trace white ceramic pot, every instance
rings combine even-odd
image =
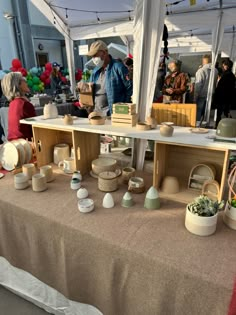
[[[196,235],[203,236],[207,236],[211,235],[216,232],[216,227],[217,223],[218,213],[213,216],[209,217],[206,217],[198,216],[189,211],[187,205],[186,209],[185,224],[186,229],[190,232]]]
[[[49,103],[44,105],[44,118],[47,119],[57,118],[58,116],[58,111],[56,105],[53,103]]]
[[[27,188],[29,185],[28,176],[27,176],[23,173],[19,173],[15,175],[14,176],[14,185],[15,189],[20,190]]]
[[[74,171],[72,177],[73,179],[76,178],[80,180],[81,182],[82,180],[82,176],[80,172],[81,171]]]
[[[77,178],[72,178],[71,183],[70,181],[70,186],[72,190],[77,190],[81,187],[81,183],[79,179]]]
[[[226,203],[225,212],[224,210],[223,220],[226,225],[232,229],[236,230],[236,208],[232,206],[231,205],[229,201]]]

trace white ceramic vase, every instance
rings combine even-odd
[[[103,207],[106,208],[113,208],[114,206],[114,200],[111,194],[110,193],[106,193],[103,199]]]
[[[47,103],[49,104],[45,104],[44,109],[44,118],[47,119],[57,118],[58,116],[58,111],[56,105],[53,103]]]
[[[211,235],[216,232],[216,227],[217,223],[218,213],[217,213],[213,216],[207,217],[199,216],[190,212],[187,205],[186,209],[185,224],[186,229],[190,232],[196,235],[201,236],[207,236]]]

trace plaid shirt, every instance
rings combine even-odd
[[[110,62],[106,69],[106,79],[105,86],[106,90],[110,113],[112,113],[112,104],[119,102],[131,102],[131,98],[133,91],[133,87],[132,80],[129,80],[128,73],[128,69],[122,62],[114,60],[110,55]],[[100,74],[102,68],[95,67],[89,80],[95,84],[96,84]]]

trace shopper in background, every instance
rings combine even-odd
[[[183,95],[185,94],[187,86],[187,78],[186,74],[180,71],[180,62],[176,60],[171,60],[168,65],[168,68],[170,72],[170,74],[165,78],[163,87],[162,92],[164,101],[165,103],[165,95],[169,101],[175,100],[179,102],[179,103],[183,103]]]
[[[121,102],[131,102],[131,98],[133,90],[132,80],[129,79],[129,72],[127,67],[121,62],[114,60],[110,54],[109,56],[107,45],[103,41],[99,40],[91,44],[90,49],[88,55],[92,57],[93,61],[96,66],[94,69],[90,78],[90,81],[94,83],[94,110],[97,111],[103,112],[104,115],[110,116],[112,112],[112,107],[114,103]]]
[[[231,117],[230,114],[230,110],[233,106],[235,101],[235,77],[233,73],[232,72],[233,62],[229,59],[227,59],[223,61],[222,65],[222,69],[223,71],[221,77],[218,82],[215,92],[215,104],[217,111],[217,115],[215,128],[217,128],[219,122],[223,113],[225,117]]]
[[[25,95],[30,92],[30,90],[25,79],[20,72],[12,72],[5,75],[2,80],[1,83],[3,93],[10,102],[9,106],[8,117],[8,140],[11,140],[20,138],[31,139],[33,135],[32,134],[32,129],[31,125],[21,124],[20,121],[22,119],[36,116],[35,109],[33,105],[28,100]]]
[[[210,55],[204,55],[202,58],[202,65],[197,71],[195,76],[194,95],[194,101],[197,105],[197,121],[201,120],[205,113],[206,103],[208,91],[209,82],[211,71],[214,71],[214,75],[213,94],[214,95],[215,90],[217,81],[217,77],[218,73],[217,69],[214,67],[212,68]]]

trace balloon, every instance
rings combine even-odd
[[[45,85],[50,85],[51,81],[48,77],[45,81]]]
[[[33,85],[33,81],[31,80],[27,80],[27,83],[29,87],[32,87]]]
[[[13,59],[12,62],[12,67],[18,69],[22,67],[22,64],[20,60],[18,59]]]
[[[49,62],[45,64],[45,68],[49,73],[49,75],[52,70],[52,64]]]
[[[13,72],[17,72],[18,70],[18,68],[12,67],[9,69]]]
[[[34,76],[32,80],[34,85],[38,85],[40,81],[40,79],[36,76]]]
[[[34,67],[30,69],[30,73],[32,74],[36,74],[34,75],[38,74],[38,68],[36,67]]]
[[[45,76],[48,77],[50,76],[50,71],[46,70],[45,70],[43,74],[47,75]]]
[[[27,75],[27,70],[24,68],[19,68],[19,70],[22,74],[25,78]]]
[[[47,77],[43,72],[40,76],[40,80],[43,81],[44,81],[48,78]]]
[[[32,89],[34,90],[32,91],[39,91],[39,89],[38,85],[33,85]]]

